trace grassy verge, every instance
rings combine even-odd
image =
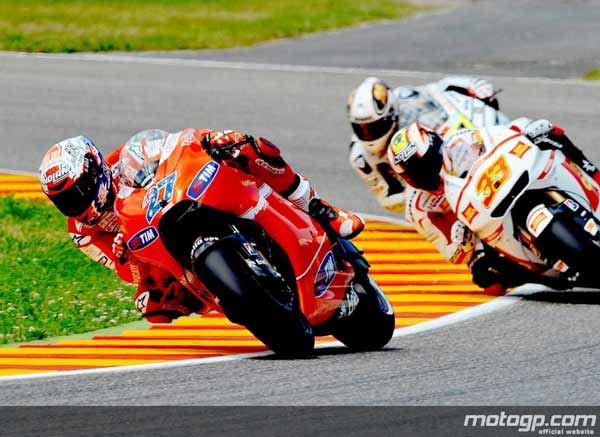
[[[111,50],[161,50],[219,48],[250,45],[270,39],[289,37],[311,32],[341,27],[372,20],[406,17],[418,9],[402,0],[52,0],[0,0],[0,50],[44,52],[106,51]]]
[[[140,319],[132,303],[133,288],[123,282],[110,270],[91,261],[73,245],[67,234],[64,217],[51,205],[39,201],[17,200],[11,197],[0,197],[0,343],[10,343],[84,332],[117,325]]]
[[[596,68],[591,70],[584,74],[583,78],[585,79],[592,80],[600,80],[600,67],[598,67]]]

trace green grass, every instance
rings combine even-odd
[[[84,51],[197,49],[245,46],[272,39],[285,38],[322,30],[337,28],[371,20],[407,17],[418,9],[401,0],[51,0],[0,0],[0,50],[43,52],[71,52]]]
[[[583,77],[584,79],[593,80],[600,80],[600,67],[598,67],[596,68],[591,70],[586,73],[585,74]]]
[[[17,200],[11,197],[0,197],[0,343],[20,342],[89,331],[121,324],[140,319],[132,301],[134,290],[132,286],[124,283],[110,270],[90,260],[73,245],[66,230],[66,220],[52,205],[39,201]]]

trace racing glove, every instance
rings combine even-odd
[[[532,271],[513,261],[505,257],[498,254],[492,249],[486,247],[484,250],[477,250],[474,254],[469,264],[471,271],[474,283],[480,287],[485,289],[486,294],[500,295],[505,293],[506,289],[513,288],[528,283],[533,283],[542,284],[557,289],[566,289],[573,286],[567,280],[560,278],[547,277]]]
[[[474,78],[466,84],[460,83],[462,80],[456,84],[449,85],[446,89],[449,91],[455,91],[480,100],[496,110],[499,110],[499,103],[496,96],[500,90],[496,90],[491,82],[480,78]]]
[[[124,240],[124,236],[122,232],[118,232],[115,236],[113,240],[112,247],[112,251],[116,259],[122,264],[128,261],[129,255],[129,250]]]
[[[514,262],[498,254],[491,249],[484,249],[475,251],[469,265],[474,283],[478,286],[487,290],[491,290],[497,293],[500,288],[504,290],[529,282],[535,282],[533,275],[537,280],[537,275]]]
[[[206,151],[210,154],[212,158],[218,161],[223,161],[223,160],[243,166],[244,162],[238,162],[238,157],[240,157],[240,149],[247,144],[251,144],[254,141],[252,137],[241,133],[228,130],[217,132],[215,131],[210,133],[203,138],[202,144]]]

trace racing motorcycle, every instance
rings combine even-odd
[[[319,223],[253,176],[223,162],[223,158],[253,139],[249,137],[239,143],[212,151],[205,141],[201,146],[194,139],[192,129],[178,134],[155,131],[155,139],[133,138],[123,146],[120,158],[120,190],[115,207],[128,247],[137,258],[167,270],[183,284],[191,294],[210,308],[222,313],[231,321],[244,326],[269,348],[279,354],[298,356],[309,354],[313,349],[315,335],[332,335],[353,350],[376,350],[388,344],[395,327],[393,308],[385,295],[369,274],[369,266],[362,254],[350,241],[342,239],[325,225]],[[147,149],[164,142],[158,153]]]
[[[574,286],[599,287],[597,268],[600,258],[600,187],[573,162],[568,159],[558,150],[542,150],[525,137],[504,126],[496,126],[476,131],[485,146],[485,152],[474,164],[466,175],[455,176],[444,173],[446,196],[457,217],[465,224],[487,245],[535,274],[528,276],[525,282],[539,282],[559,288],[570,288]]]
[[[421,125],[427,129],[437,132],[443,137],[450,135],[461,129],[468,128],[479,128],[497,125],[505,125],[509,124],[509,118],[500,111],[480,100],[457,91],[453,91],[451,86],[448,90],[441,91],[434,83],[425,87],[426,92],[434,99],[426,99],[421,102],[422,108],[418,118]]]

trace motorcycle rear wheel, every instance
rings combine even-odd
[[[220,304],[229,320],[244,326],[277,355],[296,357],[312,354],[314,347],[314,333],[309,322],[296,306],[280,302],[275,298],[278,294],[274,287],[290,287],[280,278],[260,276],[250,267],[242,249],[236,240],[224,239],[212,245],[194,263],[194,269],[199,278],[218,299]]]
[[[600,247],[597,243],[593,241],[591,235],[572,221],[568,220],[569,216],[559,215],[561,216],[555,216],[549,226],[543,232],[535,243],[536,246],[544,256],[553,259],[560,259],[575,271],[579,272],[580,276],[577,281],[577,285],[582,286],[600,287],[597,273],[600,256]]]

